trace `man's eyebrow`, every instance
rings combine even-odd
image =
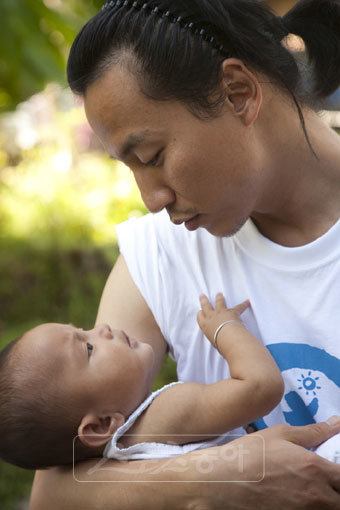
[[[118,154],[118,159],[123,160],[128,157],[135,148],[139,145],[144,142],[150,133],[149,129],[139,133],[131,134],[129,135],[123,144],[121,149]],[[112,159],[117,159],[115,158],[111,156]]]

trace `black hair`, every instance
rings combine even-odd
[[[52,380],[51,374],[43,370],[35,370],[21,355],[19,346],[22,338],[21,336],[6,346],[0,353],[0,459],[17,466],[28,469],[43,469],[52,466],[67,464],[95,456],[95,450],[85,447],[77,438],[73,455],[73,440],[77,435],[77,429],[84,411],[68,400],[67,405],[60,389],[53,384],[49,384]]]
[[[340,83],[340,0],[300,0],[284,17],[284,23],[288,28],[290,33],[296,34],[302,38],[306,46],[308,58],[313,70],[313,81],[312,94],[316,100],[322,100],[327,97],[339,87]]]
[[[274,83],[293,98],[303,123],[303,118],[299,102],[309,104],[312,98],[302,90],[300,72],[295,58],[282,41],[287,34],[292,33],[301,36],[306,46],[309,58],[314,67],[312,94],[313,101],[322,100],[340,85],[340,0],[301,0],[282,18],[274,14],[263,2],[255,0],[173,0],[125,1],[117,0],[106,4],[104,8],[85,25],[76,38],[70,52],[67,69],[69,86],[77,94],[85,96],[88,87],[95,81],[114,63],[120,62],[124,54],[132,55],[135,74],[139,80],[142,92],[157,100],[177,99],[183,102],[196,116],[211,117],[218,113],[224,97],[216,93],[221,77],[221,63],[227,55],[238,58],[251,68],[262,72]]]

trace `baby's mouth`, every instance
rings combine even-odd
[[[123,331],[122,332],[130,348],[132,347],[131,344],[130,340],[127,334]]]

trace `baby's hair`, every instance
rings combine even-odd
[[[77,434],[77,429],[83,415],[83,411],[75,406],[68,400],[67,406],[58,386],[51,384],[51,374],[41,369],[37,370],[26,362],[20,351],[21,336],[7,345],[0,353],[0,458],[7,462],[26,469],[42,469],[58,465],[71,464],[73,460],[73,439]],[[75,450],[75,460],[81,460],[95,455],[78,440]]]
[[[262,2],[255,0],[154,0],[143,1],[117,0],[106,3],[103,9],[85,25],[76,38],[71,49],[67,69],[69,85],[75,93],[85,96],[88,87],[104,74],[113,64],[125,62],[137,78],[142,92],[148,97],[158,100],[176,99],[184,103],[192,113],[202,119],[217,116],[225,99],[225,92],[220,92],[222,61],[228,56],[238,58],[251,68],[262,73],[292,98],[296,106],[307,141],[307,135],[300,103],[309,104],[320,101],[336,90],[340,83],[340,0],[301,0],[282,18],[276,15]],[[309,59],[314,69],[312,91],[307,92],[295,58],[282,41],[289,32],[302,37],[306,46]]]

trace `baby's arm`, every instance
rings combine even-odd
[[[218,332],[216,346],[223,357],[228,361],[231,378],[208,385],[193,383],[186,383],[170,388],[156,398],[141,419],[138,433],[150,434],[148,441],[172,441],[178,444],[207,439],[213,435],[218,435],[255,420],[269,413],[280,401],[283,391],[283,382],[279,369],[266,347],[253,335],[249,332],[240,320],[240,315],[250,304],[246,302],[227,310],[223,294],[218,294],[216,300],[216,310],[212,307],[206,296],[201,296],[200,300],[202,308],[198,315],[198,322],[207,339],[214,345],[214,336],[217,329],[222,323],[229,321]],[[161,439],[157,434],[166,434]]]

